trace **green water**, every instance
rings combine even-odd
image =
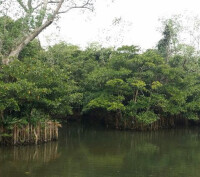
[[[63,127],[61,131],[59,141],[36,146],[0,148],[0,177],[78,177],[200,177],[200,128],[194,129],[165,130],[154,132],[142,132],[120,131],[109,130],[97,128],[85,128],[82,126],[72,126],[68,127]]]

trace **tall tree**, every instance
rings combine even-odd
[[[168,61],[170,53],[170,48],[171,32],[169,26],[170,25],[166,25],[164,30],[163,33],[163,38],[159,41],[157,46],[158,48],[158,50],[162,56],[167,60],[165,61]]]
[[[179,35],[182,29],[182,27],[180,21],[179,16],[173,16],[172,18],[168,19],[164,19],[162,22],[164,27],[162,31],[163,38],[158,42],[157,46],[158,50],[163,57],[165,58],[166,62],[168,62],[170,57],[173,55],[178,53],[178,46],[180,41],[179,39]]]
[[[9,8],[15,6],[16,4],[16,13],[18,14],[16,18],[21,20],[21,25],[23,26],[23,30],[20,34],[16,39],[12,41],[14,44],[11,49],[9,53],[7,55],[3,55],[2,63],[7,65],[11,62],[16,58],[18,57],[23,48],[39,35],[42,31],[50,25],[58,18],[60,14],[66,13],[73,9],[86,9],[93,10],[93,0],[40,0],[42,1],[36,0],[13,0],[15,1],[7,0],[2,0],[0,6],[1,16],[5,16],[9,10]],[[0,35],[0,44],[2,40]]]

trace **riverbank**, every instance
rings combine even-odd
[[[36,124],[32,124],[28,123],[24,125],[23,124],[19,125],[20,124],[13,124],[13,125],[9,127],[3,126],[0,127],[0,145],[22,145],[33,144],[44,143],[49,141],[53,141],[58,139],[58,128],[61,127],[61,124],[56,121],[43,121],[45,122],[40,122]]]

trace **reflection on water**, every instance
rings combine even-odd
[[[181,130],[165,130],[154,132],[144,132],[118,131],[93,128],[86,128],[82,126],[70,126],[68,127],[63,127],[60,133],[60,137],[59,141],[37,146],[31,146],[8,148],[0,148],[0,177],[21,177],[25,176],[42,177],[134,177],[187,177],[199,177],[200,171],[200,138],[198,129],[194,130],[189,129]]]
[[[18,177],[29,175],[33,173],[35,169],[39,168],[45,164],[47,164],[56,159],[59,158],[60,154],[58,152],[58,142],[52,142],[50,143],[37,146],[29,146],[9,147],[0,148],[0,177],[4,177],[8,176],[11,177],[20,176]]]
[[[0,162],[2,162],[8,159],[12,161],[25,161],[23,162],[35,161],[47,163],[48,162],[59,157],[58,150],[57,152],[58,146],[58,142],[52,142],[50,143],[38,146],[25,146],[13,147],[8,149],[5,147],[6,148],[1,148],[0,151],[1,156],[0,157]],[[9,155],[8,153],[9,151]]]

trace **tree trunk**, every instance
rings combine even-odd
[[[37,28],[32,31],[28,36],[23,39],[22,40],[18,45],[18,46],[13,49],[8,56],[3,58],[2,63],[6,65],[7,65],[18,57],[19,54],[24,48],[26,46],[46,28],[50,25],[51,25],[59,11],[64,1],[65,0],[61,0],[57,6],[57,7],[53,14],[51,18],[49,19],[43,24]]]
[[[136,90],[134,98],[134,102],[136,103],[137,102],[138,90]]]
[[[37,28],[28,36],[15,48],[10,52],[9,56],[3,59],[2,62],[3,64],[7,65],[11,62],[17,58],[18,58],[19,54],[24,48],[28,44],[36,37],[47,27],[54,21],[52,20],[50,20],[48,21],[41,26],[42,27]]]
[[[119,121],[121,120],[122,116],[121,110],[117,110],[117,112],[115,118],[115,128],[118,129],[119,127]]]
[[[4,119],[4,111],[2,111],[4,110],[0,111],[0,113],[2,121],[2,122],[6,121]]]

